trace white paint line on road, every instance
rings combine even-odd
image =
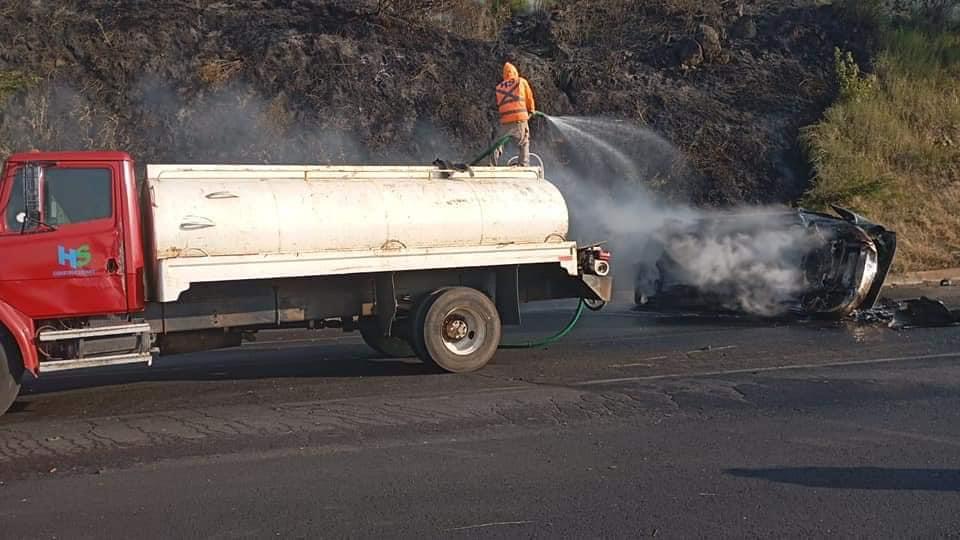
[[[686,352],[687,355],[708,353],[710,352],[728,350],[736,348],[733,344],[728,346],[718,347],[707,347],[702,349],[698,349]]]
[[[531,524],[536,522],[533,521],[508,521],[504,522],[496,522],[453,528],[445,530],[450,531],[460,531],[492,527],[499,526],[522,525]]]
[[[662,360],[669,358],[668,356],[664,355],[663,356],[659,356],[642,359],[642,361],[637,363],[623,364],[615,364],[607,367],[614,368],[641,367],[653,367],[653,365],[647,362],[651,361]]]
[[[778,371],[794,370],[864,365],[923,360],[951,358],[960,358],[960,352],[945,353],[861,360],[816,364],[817,363],[736,369],[694,373],[679,373],[621,378],[593,380],[573,384],[573,386],[585,386],[631,382],[649,381],[663,379],[704,377]]]
[[[653,364],[646,364],[642,362],[638,362],[635,364],[614,364],[611,366],[606,366],[609,367],[615,368],[636,367],[653,367]]]
[[[618,364],[607,366],[613,368],[618,368],[641,367],[652,367],[655,365],[648,363],[633,363],[629,364]]]

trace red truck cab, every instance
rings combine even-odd
[[[124,152],[32,152],[11,155],[4,168],[0,185],[0,260],[5,261],[0,276],[0,323],[19,345],[25,368],[36,372],[39,363],[32,339],[45,320],[135,313],[144,310],[143,256],[136,182],[132,158]]]

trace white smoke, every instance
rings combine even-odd
[[[242,82],[227,84],[193,95],[184,95],[170,83],[156,76],[147,75],[131,88],[130,100],[137,110],[141,137],[152,141],[158,149],[145,149],[137,154],[141,160],[168,160],[171,154],[177,162],[303,163],[369,162],[370,156],[348,132],[326,124],[324,119],[306,117],[286,95],[265,96],[250,85]]]
[[[785,208],[742,208],[723,212],[698,209],[654,195],[648,186],[657,185],[660,192],[683,191],[684,181],[694,174],[684,158],[671,144],[651,131],[625,122],[600,118],[551,117],[550,122],[562,135],[568,151],[547,159],[547,176],[562,190],[570,208],[573,236],[580,242],[608,241],[615,260],[615,280],[618,290],[635,285],[640,292],[650,295],[661,285],[679,282],[695,286],[702,294],[721,299],[722,307],[767,316],[784,313],[790,300],[807,287],[801,265],[802,255],[824,241],[803,227],[786,227],[782,218]],[[670,272],[661,272],[656,263],[662,260],[671,261]],[[674,181],[679,189],[671,190]]]
[[[737,227],[731,228],[724,225],[729,216],[705,216],[707,225],[700,224],[695,232],[687,231],[659,239],[664,250],[663,256],[677,263],[676,272],[669,276],[660,275],[655,271],[649,273],[650,277],[695,285],[704,293],[714,295],[722,301],[719,307],[744,311],[765,316],[782,314],[793,299],[806,288],[801,262],[803,253],[819,245],[822,239],[810,230],[801,227],[785,228],[770,214],[735,215]],[[655,283],[646,282],[639,276],[637,286],[642,290],[653,291]]]

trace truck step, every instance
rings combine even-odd
[[[41,362],[40,367],[40,372],[45,373],[59,371],[107,366],[140,363],[145,363],[149,366],[152,365],[153,354],[149,353],[136,353],[68,360],[64,360]]]
[[[38,338],[39,342],[50,342],[99,337],[123,335],[149,334],[151,330],[149,323],[137,323],[133,324],[115,325],[100,327],[75,329],[54,331],[50,330],[46,330],[39,333]]]

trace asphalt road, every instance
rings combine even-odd
[[[637,314],[622,305],[588,315],[566,340],[545,350],[504,351],[483,372],[458,376],[429,373],[418,362],[376,359],[354,335],[275,333],[239,350],[158,359],[153,367],[55,374],[30,383],[12,412],[0,419],[0,538],[174,537],[178,538],[293,537],[713,537],[776,536],[932,537],[960,533],[960,328],[929,328],[895,331],[882,327],[817,322],[775,323],[736,319]],[[527,313],[525,327],[507,338],[519,342],[561,327],[572,306],[562,305]]]

